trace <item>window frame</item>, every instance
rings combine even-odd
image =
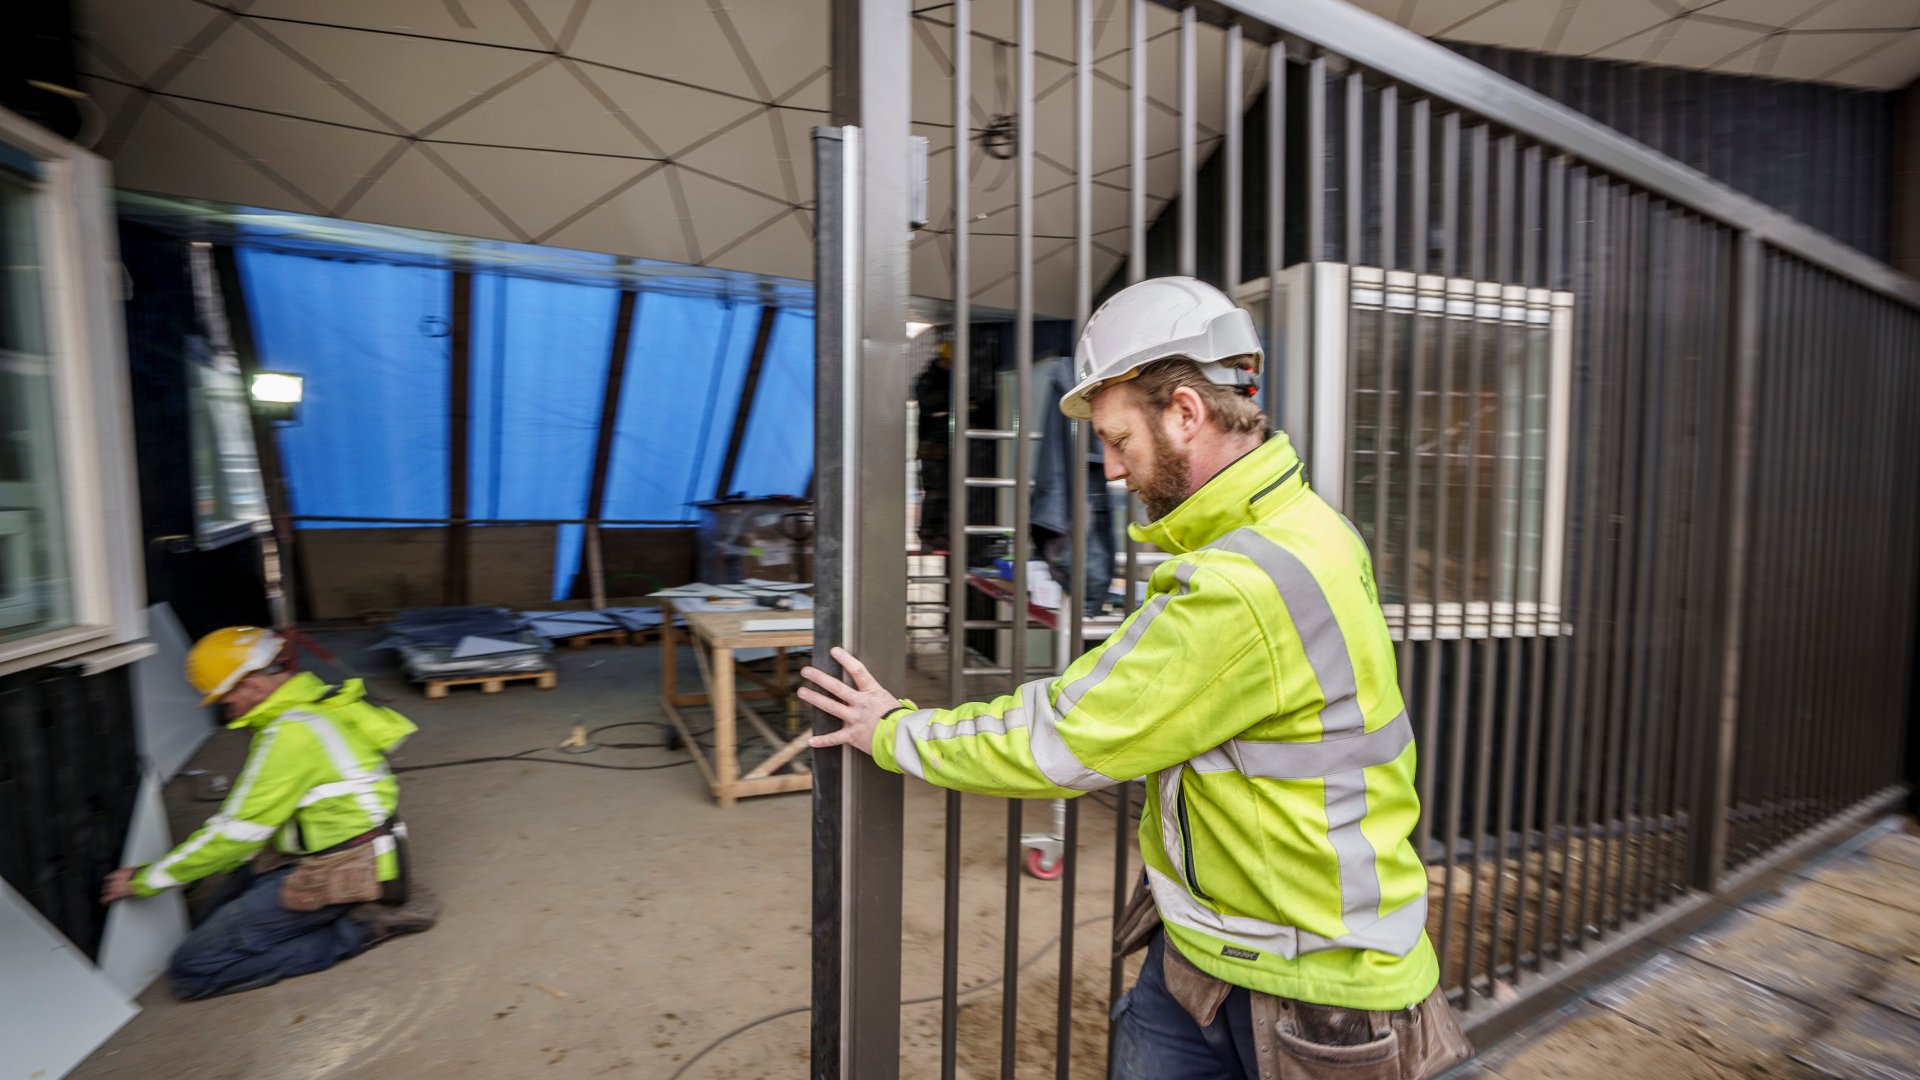
[[[1275,413],[1306,459],[1315,490],[1337,510],[1345,512],[1348,459],[1353,450],[1347,430],[1352,321],[1357,307],[1372,315],[1381,310],[1383,285],[1387,307],[1445,319],[1465,318],[1491,327],[1531,323],[1533,313],[1543,313],[1548,331],[1547,437],[1537,600],[1522,602],[1475,599],[1381,605],[1395,640],[1526,637],[1571,634],[1563,603],[1567,504],[1570,476],[1574,293],[1564,291],[1331,262],[1294,264],[1281,272],[1284,341],[1276,352]],[[1265,277],[1240,284],[1234,299],[1243,305],[1265,304],[1269,285]]]
[[[127,375],[122,305],[125,295],[124,272],[118,260],[108,167],[103,159],[4,109],[0,109],[0,142],[34,159],[39,167],[34,208],[36,251],[42,267],[41,293],[51,374],[55,459],[62,499],[72,616],[69,624],[0,644],[0,675],[70,659],[145,637],[144,584],[138,561],[139,514],[130,431],[131,402]]]

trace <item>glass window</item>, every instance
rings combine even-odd
[[[1549,428],[1556,371],[1554,321],[1569,299],[1540,290],[1458,281],[1423,279],[1417,293],[1410,274],[1382,294],[1379,271],[1357,268],[1349,313],[1348,418],[1345,512],[1373,550],[1382,602],[1390,607],[1407,602],[1407,560],[1412,559],[1413,600],[1437,599],[1456,627],[1463,605],[1470,632],[1511,633],[1516,621],[1531,623],[1559,601],[1543,570],[1559,530],[1547,528],[1552,481],[1561,478],[1565,463],[1553,461]],[[1409,530],[1409,484],[1422,513],[1417,536]],[[1443,536],[1436,526],[1441,502],[1451,510]]]
[[[256,524],[267,519],[268,512],[251,430],[250,404],[236,357],[231,352],[213,353],[201,338],[189,338],[191,434],[195,468],[196,537],[201,544],[213,544],[237,534],[250,533]]]
[[[38,190],[34,182],[0,168],[0,356],[0,641],[15,640],[73,624],[73,598],[66,557],[66,533],[61,501],[51,361],[43,310],[41,249],[37,235]]]

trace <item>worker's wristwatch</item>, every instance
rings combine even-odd
[[[917,706],[911,701],[905,698],[901,698],[898,705],[894,708],[886,712],[881,718],[882,721],[889,719],[898,713],[917,711]]]

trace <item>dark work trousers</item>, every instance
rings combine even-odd
[[[174,993],[183,1000],[193,1000],[268,986],[283,979],[324,970],[367,949],[366,925],[346,916],[357,904],[333,905],[313,911],[292,911],[280,904],[281,881],[294,869],[290,865],[261,876],[244,866],[232,873],[205,919],[189,933],[173,955],[168,974]]]
[[[1111,1080],[1250,1080],[1259,1076],[1255,1054],[1249,990],[1237,986],[1221,1006],[1212,1024],[1203,1029],[1170,993],[1163,976],[1165,933],[1154,933],[1137,981],[1122,997],[1113,1010],[1117,1032],[1110,1069]]]

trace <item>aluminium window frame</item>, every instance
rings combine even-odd
[[[123,310],[127,284],[118,255],[109,166],[102,158],[5,109],[0,109],[0,142],[33,157],[41,169],[35,209],[37,251],[42,264],[41,295],[52,376],[55,459],[62,499],[72,615],[71,624],[0,644],[0,675],[55,663],[132,642],[145,636],[144,583],[139,563],[139,514],[131,436],[131,409]]]
[[[1350,334],[1356,309],[1374,318],[1381,309],[1383,278],[1387,306],[1446,319],[1466,319],[1492,327],[1515,324],[1548,326],[1546,475],[1542,509],[1538,599],[1524,602],[1481,599],[1383,603],[1382,607],[1394,640],[1441,640],[1570,635],[1563,598],[1567,544],[1566,516],[1571,463],[1574,296],[1572,292],[1332,262],[1297,263],[1282,271],[1281,296],[1285,341],[1269,348],[1279,362],[1275,386],[1279,423],[1300,450],[1316,492],[1344,515],[1348,460],[1352,452],[1347,428],[1352,356]],[[1241,283],[1233,297],[1243,306],[1265,304],[1269,285],[1264,277]]]

